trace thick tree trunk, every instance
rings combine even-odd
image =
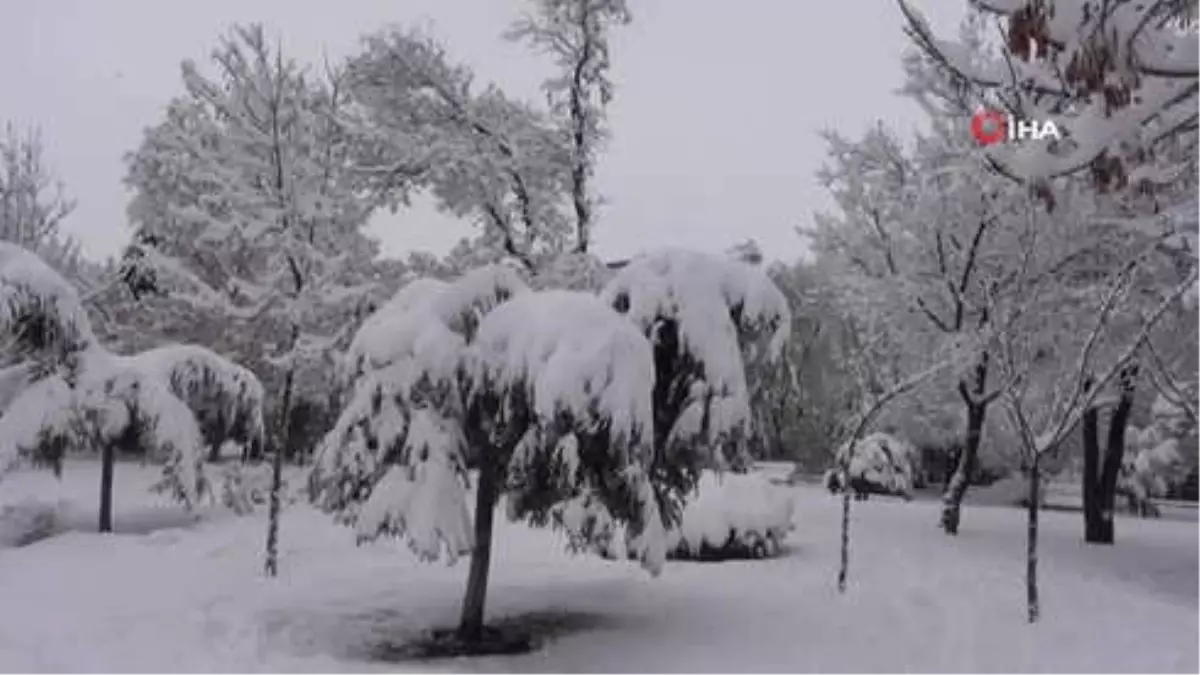
[[[474,518],[474,546],[458,632],[459,638],[466,642],[479,642],[483,639],[484,618],[495,508],[498,491],[498,473],[492,459],[484,454],[480,463]]]
[[[1135,395],[1136,366],[1131,366],[1121,373],[1119,399],[1110,416],[1105,450],[1102,461],[1099,454],[1098,413],[1095,409],[1087,411],[1084,420],[1084,450],[1085,454],[1084,489],[1085,542],[1097,544],[1113,544],[1115,540],[1114,517],[1117,484],[1125,453],[1126,435]],[[1089,472],[1088,459],[1092,455],[1092,464]]]
[[[290,443],[291,426],[287,421],[290,413],[294,376],[294,371],[290,368],[285,377],[284,387],[282,395],[282,423],[281,442],[272,459],[272,481],[269,498],[268,530],[266,544],[265,573],[270,577],[275,577],[278,572],[278,551],[279,523],[282,503],[282,476],[285,450]]]
[[[956,535],[960,524],[962,503],[978,462],[978,454],[987,407],[983,404],[967,402],[967,425],[965,441],[954,472],[944,492],[941,519],[941,526],[947,534]]]
[[[1038,458],[1034,456],[1029,473],[1027,520],[1027,549],[1026,572],[1027,616],[1029,623],[1034,623],[1039,619],[1040,609],[1037,576],[1038,550],[1038,533],[1040,470]]]
[[[1082,491],[1085,537],[1087,543],[1099,543],[1104,539],[1101,526],[1102,516],[1101,501],[1099,497],[1100,469],[1100,452],[1098,436],[1099,414],[1094,406],[1085,412],[1082,419],[1083,459]]]
[[[101,473],[98,527],[99,532],[107,533],[112,531],[113,491],[113,484],[115,465],[115,457],[116,443],[107,439],[102,445],[101,460]]]
[[[1134,398],[1134,388],[1133,379],[1137,369],[1130,369],[1129,373],[1123,374],[1120,397],[1110,418],[1106,451],[1101,469],[1099,488],[1101,519],[1100,532],[1101,538],[1098,543],[1112,544],[1115,540],[1114,517],[1117,484],[1125,453],[1125,440]]]

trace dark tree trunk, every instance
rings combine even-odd
[[[838,592],[844,592],[847,586],[850,536],[849,532],[851,511],[851,492],[848,486],[843,486],[842,501],[841,533],[840,548],[840,560],[838,576]]]
[[[1099,414],[1095,407],[1091,407],[1084,413],[1082,421],[1083,451],[1083,462],[1082,491],[1085,537],[1087,543],[1102,543],[1103,535],[1101,526],[1102,516],[1101,501],[1099,497],[1100,470],[1100,452],[1098,436]]]
[[[1034,623],[1038,620],[1040,611],[1037,575],[1038,551],[1038,531],[1040,475],[1039,458],[1035,456],[1031,464],[1029,475],[1027,517],[1027,550],[1026,573],[1027,615],[1028,623]]]
[[[116,443],[111,440],[107,440],[102,443],[101,456],[101,473],[98,527],[99,532],[107,533],[112,531],[113,487]]]
[[[493,459],[485,453],[481,456],[474,517],[474,546],[458,632],[459,638],[465,642],[479,642],[483,640],[484,613],[487,590],[495,507],[498,493],[498,472]]]
[[[1084,450],[1085,454],[1084,487],[1085,542],[1097,544],[1113,544],[1115,540],[1114,519],[1117,483],[1124,458],[1126,434],[1134,401],[1137,366],[1130,366],[1121,372],[1119,399],[1110,416],[1105,450],[1102,460],[1099,453],[1098,412],[1094,409],[1087,411],[1084,420]],[[1093,460],[1089,471],[1088,462],[1089,454]]]
[[[265,573],[270,577],[275,577],[278,572],[278,549],[279,529],[282,501],[282,476],[285,451],[290,442],[291,426],[288,421],[290,411],[294,378],[294,371],[290,368],[286,375],[282,394],[281,435],[281,446],[276,448],[272,460],[272,481],[269,498],[268,530],[266,545]]]
[[[978,454],[986,412],[986,404],[967,402],[967,425],[965,441],[958,458],[957,466],[948,483],[943,496],[943,504],[941,516],[941,526],[947,534],[956,535],[960,524],[962,503],[973,476],[977,469]]]

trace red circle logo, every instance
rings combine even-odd
[[[1007,134],[1005,116],[996,111],[988,110],[980,110],[971,117],[971,134],[979,144],[986,146],[1003,140]]]

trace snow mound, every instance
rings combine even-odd
[[[63,503],[56,503],[27,498],[16,503],[0,505],[0,549],[25,546],[50,537],[59,529],[60,514],[64,507]]]

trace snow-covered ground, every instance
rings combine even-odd
[[[715,563],[672,562],[653,580],[634,564],[568,555],[556,535],[500,521],[489,596],[489,616],[537,613],[576,630],[528,656],[399,665],[413,670],[610,671],[1197,671],[1197,529],[1195,523],[1121,519],[1116,547],[1084,547],[1078,514],[1044,513],[1042,568],[1043,621],[1032,628],[1023,621],[1023,511],[1007,508],[974,507],[965,513],[962,533],[954,540],[938,531],[936,503],[883,500],[855,504],[850,589],[840,598],[834,589],[839,501],[816,487],[796,487],[796,530],[788,540],[789,551],[777,559]],[[397,671],[397,664],[369,662],[370,648],[455,621],[467,565],[420,564],[398,543],[354,547],[353,533],[303,505],[289,508],[283,521],[281,577],[270,581],[261,575],[262,514],[240,518],[210,509],[196,521],[141,490],[158,475],[152,468],[118,466],[114,536],[70,531],[27,547],[0,549],[0,671],[30,671]],[[0,484],[0,504],[34,493],[73,504],[63,511],[74,531],[92,527],[98,476],[94,465],[71,464],[58,487],[47,473],[14,474]]]

